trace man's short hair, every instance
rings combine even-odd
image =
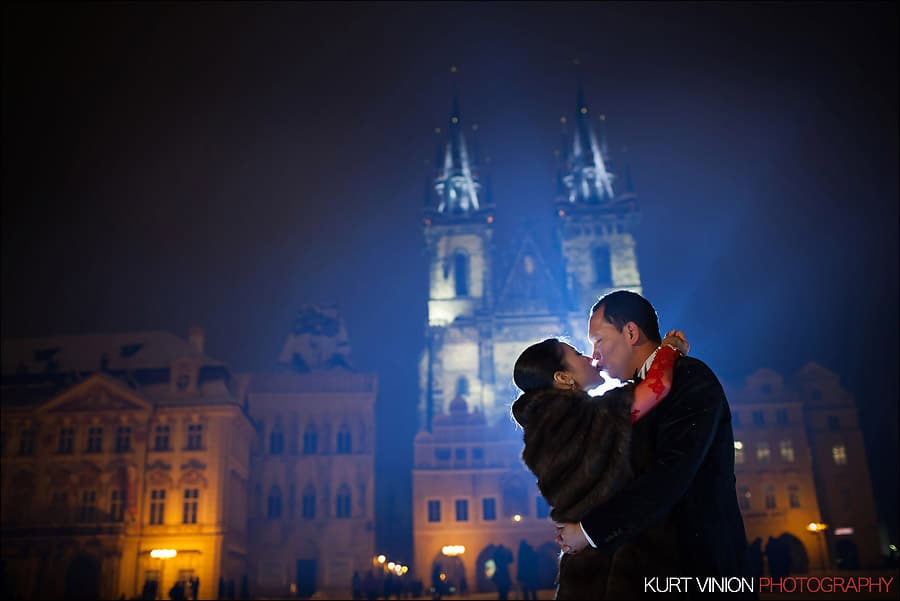
[[[591,316],[603,306],[605,320],[613,325],[621,332],[626,322],[634,322],[650,340],[658,344],[661,342],[657,312],[650,302],[639,294],[625,290],[620,290],[605,295],[596,302],[591,309]]]

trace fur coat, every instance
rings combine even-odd
[[[525,393],[513,404],[512,414],[524,431],[523,461],[536,477],[539,490],[551,507],[551,518],[557,522],[578,522],[588,510],[606,501],[632,477],[633,471],[630,450],[632,438],[631,409],[634,385],[629,384],[594,398],[581,391],[551,389]],[[669,570],[647,572],[648,544],[657,554],[659,537],[651,532],[645,537],[623,545],[612,555],[589,547],[575,555],[561,555],[556,599],[612,599],[637,597],[642,593],[643,575],[657,576]],[[608,579],[611,572],[617,575],[615,581]]]

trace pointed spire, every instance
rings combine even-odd
[[[453,86],[454,90],[446,135],[442,137],[443,141],[437,162],[438,170],[434,183],[434,188],[439,199],[437,212],[447,214],[467,214],[481,209],[481,185],[475,157],[469,150],[465,137],[455,76],[453,78]],[[454,75],[458,70],[453,65],[450,70]],[[438,127],[435,133],[441,133]]]

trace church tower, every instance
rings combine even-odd
[[[585,330],[585,314],[599,297],[616,290],[626,289],[641,293],[641,284],[636,255],[634,232],[639,221],[636,197],[629,189],[621,190],[607,146],[604,129],[605,115],[594,115],[589,107],[579,77],[576,109],[570,132],[568,119],[563,118],[563,145],[556,197],[557,234],[565,267],[566,286],[568,290],[573,331]],[[594,126],[599,126],[599,136]]]
[[[489,339],[490,315],[493,303],[492,243],[493,237],[493,208],[481,180],[474,137],[477,126],[464,128],[460,114],[458,98],[454,98],[446,131],[436,130],[440,137],[432,180],[427,184],[423,220],[429,291],[425,349],[421,364],[420,430],[430,430],[432,417],[444,412],[446,402],[458,396],[467,397],[473,406],[483,408],[492,380]]]

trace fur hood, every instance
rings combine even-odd
[[[629,384],[598,397],[592,397],[581,391],[546,389],[522,394],[512,406],[512,415],[524,430],[522,460],[537,478],[539,490],[552,508],[551,518],[560,522],[578,522],[587,510],[605,501],[632,476],[629,455],[631,436],[631,409],[634,385]]]

